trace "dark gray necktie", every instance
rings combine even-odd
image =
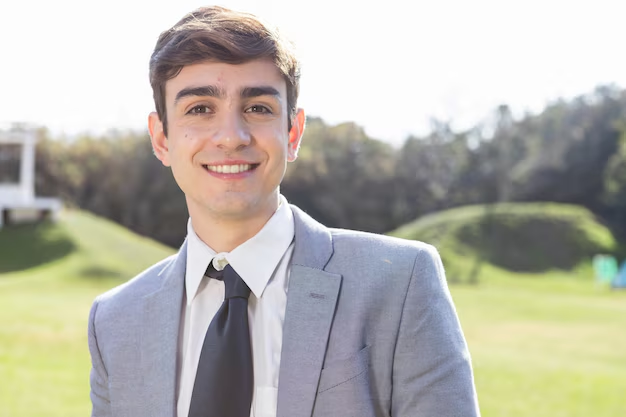
[[[205,274],[212,278],[223,280],[225,287],[225,300],[208,327],[201,352],[190,404],[189,417],[250,417],[253,385],[253,368],[248,319],[248,298],[251,290],[229,264],[221,271],[216,271],[211,262]]]

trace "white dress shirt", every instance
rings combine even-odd
[[[222,269],[228,262],[251,289],[248,312],[254,373],[254,388],[250,417],[276,417],[279,372],[290,263],[293,250],[294,232],[293,214],[285,198],[281,196],[281,202],[278,209],[262,229],[253,237],[230,252],[216,253],[199,238],[193,229],[192,220],[188,221],[187,252],[185,286],[185,302],[179,340],[177,417],[187,417],[200,355],[205,335],[210,323],[224,301],[224,285],[222,281],[205,277],[204,273],[212,260],[217,269]]]

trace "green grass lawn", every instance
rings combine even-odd
[[[594,286],[587,268],[579,269],[575,275],[559,272],[513,275],[488,265],[482,268],[480,282],[476,286],[456,285],[451,288],[472,355],[482,414],[486,417],[559,417],[620,417],[626,415],[626,292],[620,293]],[[26,265],[31,258],[33,267],[21,271],[9,266],[0,275],[0,417],[60,417],[87,416],[90,412],[88,377],[90,367],[86,333],[88,311],[94,297],[154,262],[171,254],[174,250],[137,236],[114,224],[84,213],[74,212],[66,214],[58,225],[42,232],[25,229],[21,233],[31,233],[34,239],[63,242],[64,248],[53,260],[30,254],[28,246],[15,250],[20,241],[14,231],[0,230],[0,265]]]
[[[139,237],[119,226],[86,213],[66,213],[58,226],[42,225],[37,228],[27,226],[0,230],[0,270],[13,272],[0,272],[0,417],[66,417],[90,415],[89,378],[90,361],[87,346],[87,319],[91,303],[97,295],[122,282],[156,261],[170,255],[173,250],[150,240]],[[56,244],[65,250],[59,251],[57,259],[50,259],[37,252],[43,248],[52,247]],[[14,265],[25,265],[30,262],[34,267],[16,272]],[[40,263],[45,258],[49,263]],[[30,242],[23,237],[30,236]]]
[[[604,288],[595,287],[592,281],[573,277],[565,278],[562,274],[554,273],[539,277],[516,277],[505,274],[489,279],[475,287],[467,286],[453,286],[452,291],[472,355],[478,393],[483,417],[518,416],[618,417],[626,415],[626,292],[616,293]]]

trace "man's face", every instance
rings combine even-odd
[[[155,112],[150,115],[150,132],[155,153],[165,166],[171,166],[176,181],[185,194],[191,215],[207,215],[215,219],[243,220],[257,216],[270,216],[276,208],[278,201],[278,187],[285,173],[287,161],[295,161],[304,126],[304,114],[300,110],[289,132],[286,82],[270,60],[255,60],[237,65],[214,62],[205,62],[184,67],[178,75],[166,83],[165,96],[168,126],[168,137],[163,134],[162,124]]]

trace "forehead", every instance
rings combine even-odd
[[[272,61],[263,59],[250,61],[242,64],[229,64],[221,62],[203,62],[183,67],[177,76],[167,81],[165,85],[166,102],[172,102],[177,93],[183,89],[210,85],[218,87],[229,95],[234,95],[242,89],[247,87],[268,86],[274,87],[279,93],[282,98],[286,97],[286,82],[281,74]]]

